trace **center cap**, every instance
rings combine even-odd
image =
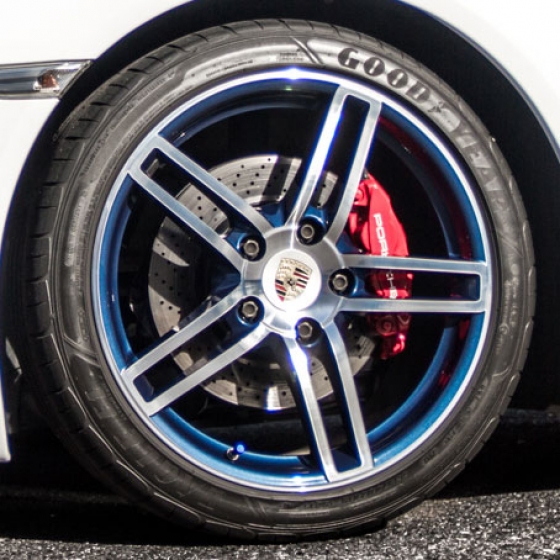
[[[321,290],[321,272],[316,262],[308,254],[295,250],[285,250],[272,257],[265,267],[263,277],[263,289],[267,297],[275,307],[285,311],[297,311],[307,308],[315,302]]]

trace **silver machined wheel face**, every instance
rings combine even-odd
[[[166,217],[154,241],[149,273],[149,302],[157,332],[161,337],[176,328],[182,317],[193,309],[195,303],[189,300],[189,286],[194,286],[201,257],[199,245],[190,238],[188,232]],[[260,408],[271,411],[284,410],[295,406],[294,397],[278,362],[271,359],[269,355],[253,358],[239,358],[225,375],[200,384],[207,392],[232,404]],[[285,195],[285,185],[293,184],[302,160],[283,158],[273,155],[260,155],[240,159],[220,166],[212,170],[212,174],[234,191],[250,205],[256,207],[281,202]],[[308,262],[307,254],[289,250],[278,254],[269,260],[264,272],[262,288],[269,301],[280,310],[301,310],[318,297],[321,287],[321,273],[314,261],[306,268],[314,285],[306,285],[303,297],[299,289],[287,288],[288,295],[277,292],[276,274],[281,268],[293,274],[280,274],[287,286],[292,279],[296,263]],[[227,216],[209,199],[200,197],[191,183],[176,198],[217,232],[225,233],[229,228]],[[370,360],[375,345],[373,335],[366,330],[352,337],[348,351],[353,373],[357,374]],[[311,378],[314,392],[319,400],[333,394],[332,386],[322,360],[316,359],[311,362]],[[197,346],[187,344],[172,357],[184,372],[196,362]],[[335,174],[329,173],[322,177],[319,204],[324,204],[331,194],[337,180]],[[210,345],[215,346],[220,342],[213,340]]]
[[[137,144],[111,189],[97,231],[93,260],[92,293],[98,332],[109,369],[132,408],[170,452],[227,482],[273,491],[325,490],[349,484],[384,472],[415,451],[445,422],[467,390],[483,352],[493,303],[492,250],[482,204],[455,151],[413,110],[372,88],[338,75],[305,70],[285,69],[242,76],[208,89],[161,119]],[[411,226],[423,256],[370,255],[352,244],[345,230],[364,169],[379,168],[385,173],[397,198],[418,197],[417,206],[427,211],[411,212]],[[412,313],[411,351],[403,373],[384,374],[375,353],[376,342],[368,318],[385,313]],[[415,292],[407,299],[382,298],[366,289],[364,277],[377,270],[406,271],[415,274]],[[226,131],[233,138],[236,128],[264,121],[267,116],[267,140],[221,146]],[[383,153],[399,171],[386,171],[375,154]],[[288,143],[289,119],[302,126]],[[343,273],[349,285],[338,290],[332,280]]]

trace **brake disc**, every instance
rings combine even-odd
[[[178,329],[181,321],[202,301],[210,297],[211,274],[216,273],[215,263],[207,258],[199,243],[167,217],[162,223],[153,245],[149,271],[149,303],[157,332],[161,336]],[[268,410],[284,410],[296,406],[288,383],[287,366],[278,362],[278,352],[286,352],[281,342],[270,341],[236,361],[202,386],[206,391],[216,397],[232,404]],[[235,160],[214,168],[211,173],[254,207],[282,201],[295,181],[302,160],[271,155],[262,155]],[[180,202],[214,230],[225,235],[230,229],[228,216],[195,186],[189,183],[177,197]],[[354,376],[370,361],[374,348],[374,339],[366,324],[358,318],[347,324],[344,334]],[[183,372],[219,345],[218,336],[214,333],[204,333],[204,343],[197,339],[183,346],[172,358]],[[317,399],[326,399],[333,391],[322,356],[314,356],[310,361],[311,378]],[[320,207],[329,197],[337,183],[337,176],[332,173],[323,175],[315,204]]]

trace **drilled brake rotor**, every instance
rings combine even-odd
[[[196,239],[169,219],[164,219],[153,245],[149,273],[149,302],[156,329],[160,337],[178,328],[182,320],[205,300],[211,301],[210,292],[211,275],[216,273],[215,261]],[[235,362],[203,385],[206,391],[216,397],[232,404],[268,410],[282,410],[292,408],[295,404],[284,367],[278,361],[278,352],[286,353],[283,344],[270,338],[261,346]],[[284,158],[274,155],[262,155],[235,160],[214,168],[211,173],[254,207],[281,201],[294,183],[301,161],[294,158]],[[229,229],[228,217],[212,201],[193,185],[189,184],[176,197],[194,214],[215,230],[225,235]],[[348,324],[344,333],[353,373],[360,372],[369,360],[374,348],[374,341],[364,322],[358,318]],[[172,356],[175,362],[184,372],[220,345],[218,335],[208,330],[204,335],[185,345]],[[311,360],[311,375],[316,397],[321,400],[332,394],[332,388],[322,356],[314,356]],[[315,203],[318,207],[326,201],[337,184],[337,176],[329,173],[322,177],[321,190]]]

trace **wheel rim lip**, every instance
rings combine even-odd
[[[375,99],[402,117],[432,148],[449,169],[451,174],[461,186],[460,191],[464,196],[477,224],[481,226],[486,223],[470,185],[470,181],[455,158],[442,140],[405,106],[385,94],[347,78],[323,72],[290,68],[283,70],[261,72],[234,79],[209,89],[181,105],[159,122],[135,148],[114,182],[101,215],[94,242],[92,264],[92,298],[94,317],[103,354],[112,376],[130,405],[146,426],[174,452],[187,461],[223,480],[265,491],[317,491],[335,489],[385,472],[411,455],[439,430],[452,415],[475,373],[482,357],[492,314],[490,307],[482,313],[470,316],[476,324],[476,340],[466,358],[463,350],[456,372],[465,360],[470,364],[462,375],[439,396],[437,409],[430,413],[428,423],[416,422],[408,438],[398,439],[399,445],[388,448],[388,457],[376,456],[376,466],[366,473],[336,482],[325,482],[324,477],[307,475],[299,479],[291,475],[283,483],[281,476],[265,477],[217,459],[214,466],[207,464],[205,455],[187,454],[174,436],[169,434],[170,419],[162,420],[171,410],[153,417],[148,416],[122,379],[122,350],[115,351],[115,320],[106,310],[107,296],[101,295],[112,266],[116,266],[118,251],[106,249],[107,233],[115,219],[114,207],[122,209],[119,198],[127,195],[125,185],[128,180],[128,170],[145,157],[143,147],[153,135],[158,135],[198,104],[213,99],[216,95],[246,86],[267,82],[306,81],[333,87],[348,87],[365,97]],[[484,227],[477,239],[480,245],[478,251],[483,254],[489,266],[487,286],[493,291],[494,282],[491,267],[492,250],[489,231]],[[254,453],[256,462],[265,461],[269,467],[286,460]],[[118,238],[124,230],[126,220],[122,220],[122,231],[113,228],[112,239]],[[113,260],[105,261],[106,254],[112,254]],[[382,427],[378,426],[369,433],[370,440],[372,434]],[[166,429],[161,422],[167,422]],[[469,332],[474,336],[472,327]]]

